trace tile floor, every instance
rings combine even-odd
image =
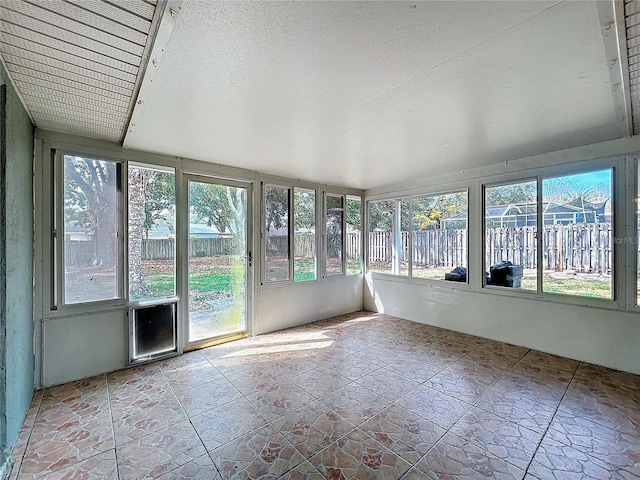
[[[10,478],[91,479],[227,479],[231,478],[336,479],[344,478],[463,479],[621,479],[640,478],[640,377],[510,345],[382,315],[358,312],[279,332],[225,344],[154,363],[37,392],[13,454],[16,461]]]

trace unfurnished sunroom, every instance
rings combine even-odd
[[[52,387],[174,357],[269,334],[327,319],[366,310],[375,338],[361,325],[343,345],[333,332],[332,347],[359,346],[363,359],[393,377],[418,361],[403,343],[422,328],[469,343],[471,336],[535,351],[625,372],[631,378],[640,373],[639,217],[640,103],[637,97],[639,5],[635,1],[411,2],[230,2],[182,0],[8,0],[0,3],[2,78],[2,277],[0,408],[5,469],[36,389],[45,395]],[[377,364],[372,354],[384,351],[399,364]],[[304,348],[329,346],[318,339]],[[380,319],[397,321],[397,332]],[[640,410],[637,397],[631,394],[634,412]],[[361,340],[373,344],[366,355]]]

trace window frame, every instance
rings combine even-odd
[[[448,285],[453,283],[442,278],[427,278],[415,277],[413,274],[413,247],[413,203],[415,198],[420,197],[437,197],[462,193],[466,193],[466,254],[465,260],[467,271],[467,278],[465,282],[456,282],[460,285],[470,285],[470,279],[473,273],[470,264],[470,247],[471,243],[470,216],[470,188],[462,188],[460,189],[434,193],[416,193],[410,196],[410,222],[409,220],[410,236],[410,278],[418,280],[424,280],[434,282],[441,285],[443,281]]]
[[[370,203],[389,202],[407,202],[407,212],[409,220],[408,231],[408,238],[412,238],[413,229],[412,220],[412,195],[396,195],[391,197],[372,200],[367,201],[367,245],[369,245],[369,240],[370,234],[369,230],[370,218]],[[406,275],[386,272],[372,272],[370,268],[370,257],[368,254],[369,250],[367,247],[367,272],[376,275],[383,275],[390,278],[405,279],[405,280],[412,279],[412,264],[413,248],[412,241],[408,241],[408,252],[407,256],[409,260],[407,263]],[[402,218],[400,218],[400,222],[402,222]]]
[[[64,149],[56,149],[52,156],[52,199],[51,211],[52,227],[50,234],[51,254],[50,282],[51,286],[50,311],[69,312],[90,309],[102,309],[113,305],[123,304],[128,301],[128,293],[124,289],[129,286],[126,277],[128,273],[125,258],[127,251],[128,232],[126,215],[127,191],[126,164],[125,160],[107,155]],[[65,209],[64,204],[64,156],[73,156],[114,163],[116,167],[116,224],[117,232],[116,271],[116,294],[114,298],[67,303],[65,297],[66,283],[65,244],[64,239],[65,235],[64,220]]]
[[[473,185],[466,182],[451,183],[451,188],[443,189],[416,188],[409,190],[396,192],[396,195],[377,195],[369,197],[363,200],[365,222],[362,236],[366,235],[364,254],[365,273],[375,278],[379,277],[389,280],[431,285],[454,289],[471,289],[474,269],[471,264],[471,255],[473,239],[471,226],[474,220],[471,211],[471,202]],[[466,255],[467,271],[467,282],[453,282],[442,279],[414,277],[413,272],[413,202],[415,197],[433,197],[465,192],[467,193],[467,251]],[[408,254],[409,260],[407,270],[407,275],[398,275],[391,273],[371,271],[369,251],[370,204],[382,201],[390,201],[392,200],[408,200],[408,211],[409,217],[408,232],[410,240],[408,244]]]
[[[626,256],[626,263],[627,269],[625,277],[621,279],[626,285],[625,291],[627,300],[626,305],[627,309],[636,312],[640,312],[640,248],[640,154],[627,155],[624,173],[625,182],[619,187],[627,192],[624,203],[627,208],[625,219],[626,232],[627,236],[622,239],[623,245],[619,246]]]
[[[323,204],[323,216],[322,229],[323,233],[322,238],[322,256],[323,260],[322,267],[322,274],[323,278],[334,278],[347,276],[346,271],[346,244],[345,239],[346,233],[346,202],[347,194],[343,193],[336,193],[333,191],[325,191],[322,196]],[[327,261],[328,257],[327,252],[328,243],[327,242],[327,214],[328,216],[327,199],[330,197],[337,198],[341,198],[342,202],[341,236],[341,272],[337,273],[327,273]]]
[[[124,295],[129,304],[133,304],[143,302],[159,302],[178,297],[179,285],[178,281],[179,273],[178,262],[179,258],[178,249],[179,238],[178,231],[178,198],[179,194],[178,175],[177,169],[175,165],[154,164],[146,162],[134,161],[133,160],[124,162],[124,182],[125,186],[124,199],[124,221],[126,229],[124,237],[124,287]],[[173,267],[174,283],[174,293],[171,295],[133,300],[130,297],[129,282],[130,276],[129,263],[129,170],[131,167],[151,170],[159,172],[171,173],[174,177],[174,193],[175,223],[174,227],[176,231],[174,242],[174,263]]]
[[[628,254],[619,244],[618,238],[623,224],[627,222],[625,200],[618,194],[625,191],[625,183],[620,173],[629,170],[626,166],[628,157],[623,155],[571,162],[555,166],[550,166],[502,175],[477,178],[482,206],[480,214],[482,225],[480,232],[481,239],[482,273],[488,268],[485,263],[486,240],[485,229],[485,187],[490,187],[535,181],[537,186],[537,225],[543,225],[543,213],[542,182],[546,179],[583,174],[610,169],[612,173],[611,182],[612,244],[612,272],[611,276],[612,286],[612,298],[608,299],[549,292],[543,292],[543,283],[544,269],[537,268],[537,290],[523,290],[485,284],[484,274],[481,278],[481,291],[487,293],[540,300],[571,305],[581,305],[607,309],[626,310],[629,302],[629,293],[621,288],[621,277]],[[537,265],[543,265],[543,238],[538,234],[536,239],[537,257]],[[637,232],[634,236],[637,242]]]
[[[311,284],[319,281],[319,264],[320,252],[318,246],[318,219],[319,215],[318,208],[319,199],[318,198],[318,189],[314,187],[310,187],[301,185],[294,185],[291,187],[292,201],[292,223],[291,240],[292,244],[291,253],[291,260],[293,271],[291,279],[291,283],[296,284]],[[314,246],[315,250],[314,267],[314,278],[309,280],[296,280],[295,277],[295,193],[296,189],[314,192]]]
[[[269,182],[263,181],[261,184],[261,215],[260,219],[261,225],[261,237],[262,241],[261,250],[262,265],[261,272],[261,286],[267,287],[271,286],[286,285],[294,283],[294,267],[292,242],[293,238],[293,228],[292,224],[293,218],[293,186],[276,182]],[[271,187],[289,190],[288,191],[287,234],[288,246],[287,244],[288,266],[288,278],[280,280],[267,280],[267,256],[266,203],[267,188]]]
[[[360,237],[359,248],[360,254],[358,259],[360,269],[359,273],[349,273],[348,264],[348,260],[346,252],[346,239],[349,231],[345,231],[345,259],[346,263],[345,272],[345,276],[352,276],[363,275],[365,270],[363,258],[364,246],[364,240],[365,236],[363,227],[365,223],[364,219],[363,208],[365,204],[363,196],[352,194],[345,194],[345,224],[348,225],[348,222],[346,221],[348,209],[348,204],[349,200],[353,201],[358,200],[360,204]]]
[[[486,236],[486,192],[487,188],[499,187],[513,185],[517,184],[532,183],[536,184],[536,229],[540,225],[541,201],[540,189],[541,185],[541,181],[538,176],[526,176],[517,178],[512,180],[500,181],[493,183],[483,183],[480,190],[482,207],[480,216],[481,226],[480,234],[482,239],[480,251],[482,260],[481,277],[481,285],[483,290],[494,290],[507,293],[512,292],[528,296],[533,295],[538,295],[541,290],[541,279],[538,274],[539,269],[538,266],[542,264],[542,252],[538,240],[538,229],[535,236],[536,242],[536,290],[525,290],[486,284],[486,274],[489,270],[490,265],[486,264],[486,251],[487,247]]]

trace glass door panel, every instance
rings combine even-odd
[[[247,286],[247,188],[226,184],[189,180],[189,263],[188,279],[189,343],[241,333],[247,330],[246,310]]]

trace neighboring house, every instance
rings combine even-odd
[[[164,221],[160,221],[154,225],[148,232],[146,238],[151,239],[164,239],[175,238],[175,233],[171,231],[168,224]]]
[[[610,214],[605,211],[609,200],[599,203],[590,203],[579,198],[563,205],[556,202],[543,202],[543,219],[545,225],[558,224],[591,223],[605,223],[610,221]],[[510,227],[535,226],[537,222],[536,203],[519,203],[500,206],[489,206],[485,208],[485,224],[486,228],[499,227]],[[467,228],[467,213],[465,212],[441,220],[441,229],[462,229]]]
[[[92,240],[93,236],[92,232],[87,231],[86,227],[79,225],[75,222],[66,222],[64,226],[64,231],[65,241],[80,241],[87,242]]]
[[[214,226],[209,226],[205,224],[191,224],[189,228],[189,234],[190,238],[232,238],[233,236],[231,232],[221,232]]]

